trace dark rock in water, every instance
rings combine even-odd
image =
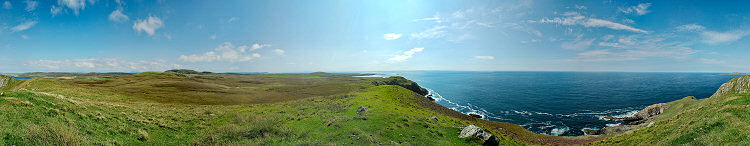
[[[432,101],[436,101],[435,100],[433,97],[433,95],[429,94],[431,95],[428,95],[425,97]]]
[[[483,117],[484,116],[472,113],[467,114],[472,117],[482,119]]]
[[[587,135],[600,135],[605,133],[605,130],[603,129],[583,129],[583,132]]]
[[[361,116],[362,115],[366,113],[368,109],[366,107],[362,106],[361,106],[357,109],[356,113]]]
[[[461,132],[459,134],[459,138],[474,137],[476,137],[484,141],[483,145],[498,145],[499,143],[499,139],[498,139],[493,135],[488,132],[485,131],[479,127],[474,125],[471,125],[461,128]]]

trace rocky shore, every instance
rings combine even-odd
[[[647,107],[637,112],[635,115],[626,117],[621,117],[605,116],[604,119],[616,121],[623,121],[624,123],[617,126],[607,127],[600,129],[583,129],[583,132],[587,135],[609,135],[621,133],[636,129],[641,127],[645,127],[650,126],[653,122],[653,118],[659,115],[669,108],[671,105],[664,103],[657,103],[659,104],[654,104]],[[695,99],[696,98],[691,96],[687,98]]]

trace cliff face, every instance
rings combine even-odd
[[[11,83],[15,82],[16,79],[12,77],[1,75],[0,76],[0,89],[3,89],[7,87],[5,86],[9,86]]]
[[[428,94],[427,90],[419,86],[417,83],[400,76],[395,76],[393,77],[385,78],[381,80],[375,81],[372,83],[377,86],[382,85],[396,85],[400,86],[424,96]]]
[[[750,90],[750,76],[741,76],[743,77],[738,77],[731,80],[730,81],[723,84],[721,86],[712,96],[712,97],[716,97],[724,95],[740,93],[748,93]]]

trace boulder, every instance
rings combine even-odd
[[[360,106],[356,111],[357,114],[361,116],[365,114],[366,113],[368,109],[366,107],[362,106]]]
[[[661,103],[657,104],[651,105],[638,112],[637,112],[635,116],[642,118],[649,118],[653,116],[658,115],[664,112],[664,110],[668,109],[669,107],[669,105],[665,103]]]
[[[470,125],[465,127],[461,128],[461,131],[459,135],[459,138],[474,137],[476,137],[484,141],[484,145],[497,145],[500,141],[494,136],[488,132],[485,131],[479,127],[474,125]]]
[[[589,135],[598,135],[605,134],[605,130],[603,129],[583,129],[584,134]]]
[[[472,117],[481,119],[484,117],[478,114],[470,113],[469,113],[468,115]]]

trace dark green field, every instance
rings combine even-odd
[[[615,144],[628,145],[710,145],[717,144],[748,145],[748,128],[750,95],[733,92],[703,100],[685,99],[669,103],[675,107],[668,110],[651,126],[621,135],[562,137],[532,133],[518,125],[477,119],[443,107],[425,98],[422,90],[415,83],[400,77],[384,78],[366,78],[350,77],[359,74],[334,74],[322,73],[300,74],[238,74],[150,72],[101,77],[96,75],[78,76],[46,76],[38,74],[37,79],[19,80],[4,88],[0,97],[0,115],[4,123],[0,125],[0,144],[11,145],[246,145],[304,145],[482,145],[481,141],[471,138],[458,138],[459,129],[454,127],[462,125],[476,125],[488,131],[497,137],[502,145],[577,144],[609,145]],[[365,107],[369,110],[360,116],[356,111],[360,107]]]

